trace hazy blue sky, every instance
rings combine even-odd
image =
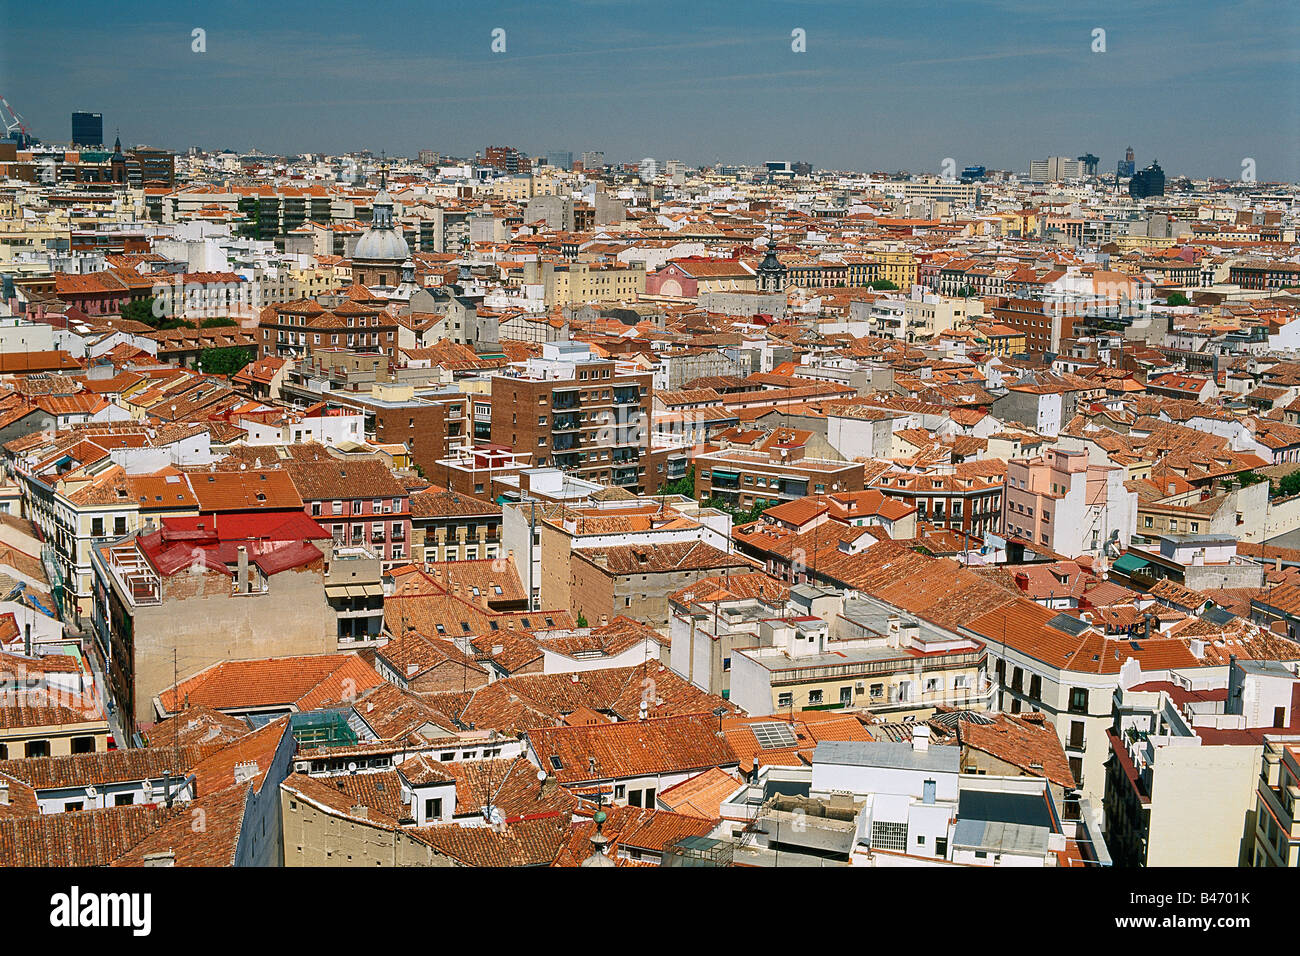
[[[411,155],[421,147],[465,155],[490,144],[511,144],[535,155],[553,149],[603,149],[609,161],[678,158],[689,162],[807,160],[821,168],[938,170],[943,159],[1025,171],[1031,158],[1094,152],[1109,170],[1131,143],[1141,166],[1156,156],[1168,174],[1238,176],[1244,156],[1256,159],[1259,180],[1300,180],[1300,4],[1293,0],[1092,3],[1028,0],[845,2],[491,2],[213,2],[194,4],[123,0],[89,3],[0,0],[0,89],[43,140],[66,143],[72,109],[102,111],[108,139],[118,127],[125,143],[292,152],[369,148]],[[506,29],[506,53],[490,52],[492,29]],[[806,30],[807,53],[791,52],[792,29]],[[207,52],[191,52],[191,30],[205,29]],[[1093,28],[1106,29],[1106,53],[1092,53]]]

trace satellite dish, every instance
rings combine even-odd
[[[547,777],[547,772],[543,769],[539,768],[536,774],[536,777],[539,782],[544,782]]]
[[[347,769],[349,773],[356,773],[357,769],[357,764],[354,760],[347,763]]]
[[[93,785],[89,785],[85,788],[86,796],[90,799],[95,799],[98,793],[97,788]]]

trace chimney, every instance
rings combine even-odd
[[[237,562],[236,593],[242,594],[246,594],[250,592],[249,581],[249,564],[247,547],[241,544],[237,549]]]
[[[8,806],[10,803],[10,790],[8,781],[0,781],[0,806]]]
[[[28,658],[33,657],[33,646],[31,630],[31,623],[29,620],[25,625],[24,652]]]
[[[258,761],[254,760],[244,762],[235,764],[233,769],[235,785],[241,784],[255,777],[259,771]]]
[[[914,752],[927,752],[929,748],[930,738],[930,728],[928,724],[916,724],[912,729],[912,743]]]
[[[369,807],[362,804],[358,804],[351,807],[349,812],[354,816],[363,819],[368,819]]]

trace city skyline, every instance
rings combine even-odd
[[[603,150],[610,162],[676,158],[691,166],[803,159],[822,169],[940,173],[944,160],[1023,172],[1034,157],[1096,153],[1104,175],[1132,144],[1141,167],[1158,158],[1170,176],[1239,178],[1245,158],[1253,159],[1259,181],[1300,180],[1300,131],[1292,121],[1273,121],[1274,103],[1294,98],[1300,14],[1280,3],[1261,0],[1218,12],[1209,4],[1184,6],[1176,23],[1148,2],[1110,10],[1095,4],[1047,14],[1011,0],[869,12],[851,4],[755,4],[745,10],[702,11],[669,2],[648,28],[615,3],[591,2],[552,12],[510,3],[488,3],[448,23],[453,8],[396,2],[382,9],[371,30],[337,31],[339,4],[282,4],[252,20],[234,5],[186,15],[150,0],[115,7],[116,20],[87,19],[84,4],[33,10],[6,4],[7,38],[0,89],[42,141],[67,142],[72,110],[103,112],[106,137],[120,130],[124,142],[287,154],[371,150],[411,156],[425,148],[463,157],[499,142],[530,152]],[[108,86],[94,57],[50,77],[35,68],[42,41],[62,35],[73,48],[132,51]],[[792,51],[794,29],[804,30],[805,53]],[[504,30],[504,52],[491,52],[496,29]],[[1104,52],[1095,52],[1097,29],[1104,30]]]

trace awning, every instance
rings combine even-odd
[[[1146,559],[1140,557],[1131,553],[1125,553],[1112,564],[1112,570],[1117,570],[1125,574],[1131,574],[1148,566],[1151,563]]]
[[[739,473],[735,471],[731,471],[718,469],[713,469],[712,476],[716,478],[719,477],[727,479],[739,479]]]
[[[357,597],[381,595],[383,591],[383,584],[376,583],[361,585],[348,585],[338,584],[326,586],[325,590],[327,597]]]

